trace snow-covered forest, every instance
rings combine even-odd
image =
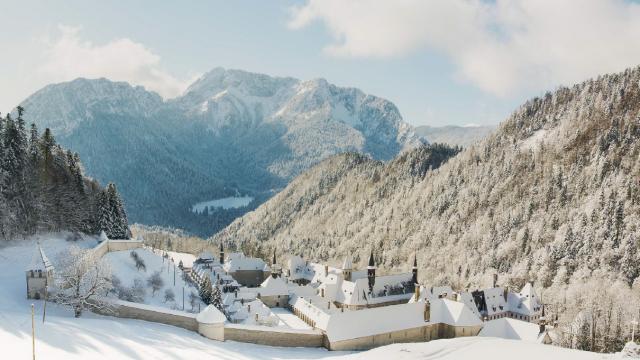
[[[604,76],[530,100],[515,111],[490,137],[460,153],[438,168],[433,157],[441,152],[427,146],[408,152],[385,164],[360,155],[348,154],[331,158],[296,178],[286,189],[254,211],[237,220],[210,240],[264,255],[273,249],[339,265],[347,253],[362,267],[371,249],[381,269],[408,270],[413,253],[417,253],[420,282],[427,284],[451,284],[460,290],[489,285],[491,274],[498,273],[501,285],[516,286],[527,280],[534,281],[552,312],[559,315],[567,346],[596,351],[610,351],[620,348],[629,335],[629,321],[640,311],[640,262],[638,256],[638,231],[640,223],[640,66],[621,73]]]
[[[78,154],[64,149],[57,144],[53,134],[47,127],[41,135],[34,123],[27,129],[25,117],[29,114],[20,106],[15,119],[9,114],[0,118],[0,239],[10,239],[27,236],[41,232],[67,231],[94,234],[104,231],[110,238],[129,238],[129,230],[125,210],[115,185],[110,183],[105,190],[95,181],[84,176],[83,169]]]

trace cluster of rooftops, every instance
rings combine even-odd
[[[270,266],[263,259],[248,257],[240,253],[232,253],[225,257],[223,248],[218,260],[208,251],[199,255],[193,268],[198,278],[209,275],[213,284],[221,285],[226,293],[224,299],[225,309],[231,320],[241,321],[259,309],[256,299],[273,306],[284,307],[304,313],[305,322],[316,327],[324,317],[355,310],[385,307],[392,309],[392,305],[428,302],[431,306],[431,315],[435,318],[440,316],[455,324],[461,322],[470,323],[469,319],[474,318],[480,323],[493,319],[508,318],[532,322],[541,320],[543,307],[531,283],[527,283],[517,292],[495,285],[487,289],[472,291],[455,291],[449,286],[428,287],[417,283],[418,264],[414,257],[411,272],[378,276],[372,253],[366,269],[355,270],[350,255],[345,258],[340,268],[308,261],[299,256],[289,256],[284,267],[278,264],[275,253]],[[257,273],[262,273],[259,282],[245,282],[243,273],[256,273],[248,279],[254,279]]]

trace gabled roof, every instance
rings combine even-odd
[[[45,254],[39,243],[34,252],[30,263],[26,270],[28,271],[32,270],[35,271],[39,270],[47,272],[54,269],[54,267]]]
[[[511,311],[526,315],[532,315],[540,311],[542,307],[531,283],[527,282],[517,295],[519,299],[518,298],[518,303],[513,305]]]
[[[233,272],[247,270],[268,271],[270,270],[268,266],[262,259],[258,258],[253,258],[241,256],[242,257],[233,257],[228,260],[224,265],[224,270],[228,272]]]
[[[465,304],[447,299],[435,299],[430,302],[430,323],[442,323],[454,326],[475,326],[482,325],[482,322]]]
[[[276,278],[269,276],[260,286],[258,290],[261,296],[289,295],[288,287],[284,281],[280,278]]]

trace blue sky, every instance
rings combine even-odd
[[[621,0],[584,2],[568,1],[562,5],[552,2],[497,1],[493,2],[456,0],[447,1],[405,0],[385,2],[373,0],[227,1],[192,1],[181,3],[165,1],[95,1],[88,0],[8,2],[0,0],[0,12],[4,14],[0,43],[5,55],[0,57],[0,109],[4,112],[47,83],[69,80],[79,76],[112,78],[142,85],[170,98],[197,76],[217,66],[306,79],[322,77],[337,85],[358,87],[366,92],[390,99],[398,106],[405,120],[415,125],[478,124],[495,124],[501,121],[517,106],[531,96],[605,72],[618,71],[640,63],[640,51],[625,45],[640,37],[638,6]],[[599,22],[612,30],[593,34],[588,29]],[[545,12],[544,4],[552,5],[554,15]],[[609,52],[611,56],[600,56],[603,51]]]

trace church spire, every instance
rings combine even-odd
[[[274,248],[273,256],[272,265],[276,265],[277,261],[276,260],[276,248]]]
[[[375,265],[373,253],[373,250],[371,250],[370,256],[368,264],[368,269],[375,269]]]
[[[367,269],[367,275],[369,287],[370,292],[373,292],[373,288],[375,284],[375,280],[376,274],[375,276],[376,269],[373,254],[373,250],[372,248],[371,252]]]

